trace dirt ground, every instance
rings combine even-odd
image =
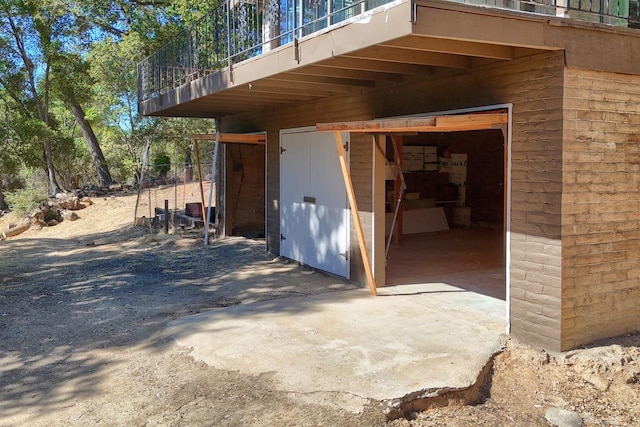
[[[291,264],[265,252],[263,242],[238,238],[224,239],[204,248],[200,233],[151,234],[143,227],[132,228],[134,195],[95,198],[92,206],[77,212],[81,219],[38,230],[33,228],[20,235],[0,242],[0,426],[57,426],[80,425],[113,426],[414,426],[549,426],[544,414],[551,406],[574,411],[582,417],[584,426],[640,426],[640,335],[628,336],[570,353],[550,354],[509,340],[505,351],[496,356],[485,400],[474,406],[436,408],[387,423],[381,403],[372,401],[360,415],[303,401],[278,390],[268,377],[252,377],[212,368],[191,358],[188,349],[161,338],[164,326],[173,319],[212,308],[264,300],[348,289],[359,286]],[[0,231],[16,218],[0,217]]]

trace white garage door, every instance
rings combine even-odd
[[[349,215],[346,192],[336,150],[333,133],[316,132],[313,128],[303,129],[281,131],[280,140],[281,151],[280,172],[280,221],[281,235],[280,254],[286,257],[316,268],[349,278],[348,246],[349,240]]]

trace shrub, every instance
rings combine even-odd
[[[161,178],[165,178],[171,167],[170,164],[170,159],[168,155],[164,153],[159,153],[154,157],[153,164],[154,168]]]
[[[48,198],[47,194],[35,189],[20,189],[14,191],[5,193],[5,199],[12,211],[20,215],[27,213],[38,206],[47,202]]]

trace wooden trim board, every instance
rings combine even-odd
[[[508,113],[484,113],[482,114],[465,114],[457,115],[391,119],[345,122],[323,123],[318,123],[316,127],[318,131],[333,131],[371,133],[385,133],[430,132],[449,132],[475,130],[493,129],[508,123]]]
[[[223,133],[219,133],[219,143],[236,143],[241,144],[266,145],[266,134],[262,133],[254,134],[243,134]],[[190,139],[198,141],[216,141],[217,137],[216,134],[194,134],[189,136]]]

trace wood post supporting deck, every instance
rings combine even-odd
[[[354,189],[350,174],[342,137],[341,132],[334,132],[336,147],[348,198],[357,236],[368,284],[372,295],[377,295],[377,288],[372,269],[372,265],[358,210]]]

